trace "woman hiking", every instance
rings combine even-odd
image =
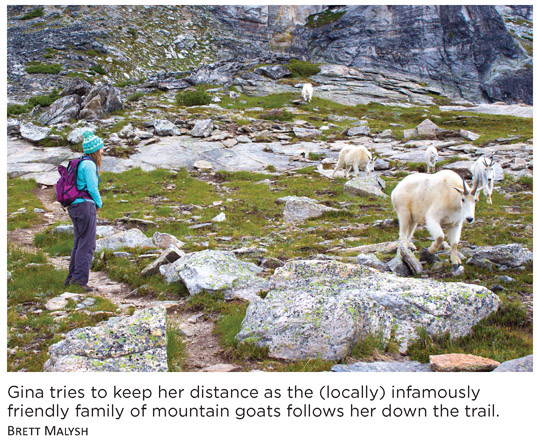
[[[85,190],[89,196],[79,197],[69,205],[68,212],[74,226],[74,244],[72,249],[68,275],[64,283],[65,287],[70,284],[82,286],[88,293],[94,289],[88,286],[89,274],[94,251],[96,246],[96,210],[102,206],[102,200],[98,188],[100,180],[100,172],[102,161],[102,149],[104,145],[103,140],[89,131],[85,131],[83,145],[84,156],[78,167],[76,182],[77,190]]]

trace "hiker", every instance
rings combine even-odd
[[[83,145],[84,156],[78,167],[76,182],[76,188],[88,192],[82,197],[78,197],[68,207],[68,212],[74,226],[74,244],[72,249],[68,276],[64,283],[65,287],[71,284],[82,286],[88,293],[94,289],[88,286],[89,274],[94,251],[96,246],[96,210],[102,206],[102,200],[98,188],[99,182],[101,182],[99,174],[102,161],[102,149],[104,145],[103,140],[89,131],[85,131]]]

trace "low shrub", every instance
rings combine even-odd
[[[27,13],[21,17],[20,16],[20,20],[27,20],[43,16],[44,14],[43,7],[39,7]]]
[[[25,67],[26,72],[32,74],[32,73],[51,74],[58,74],[62,69],[61,65],[56,63],[52,64],[44,64],[41,63],[29,65]]]
[[[176,101],[177,105],[189,107],[193,106],[208,105],[211,101],[211,97],[208,93],[203,90],[203,88],[198,86],[195,90],[187,90],[183,92],[178,92],[176,95]]]

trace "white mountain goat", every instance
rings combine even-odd
[[[425,154],[426,163],[427,167],[427,173],[434,173],[435,171],[435,167],[436,163],[438,160],[438,154],[437,149],[433,146],[429,146],[426,151]]]
[[[400,243],[407,246],[411,249],[416,249],[411,240],[415,229],[418,224],[426,226],[434,241],[428,249],[429,253],[433,254],[441,248],[444,240],[443,228],[447,230],[447,239],[451,247],[451,263],[457,266],[461,263],[457,250],[463,223],[472,223],[474,219],[476,196],[475,198],[476,188],[469,190],[463,178],[453,171],[445,170],[432,174],[413,174],[406,177],[396,186],[391,195],[392,204],[398,216],[400,231],[399,237]]]
[[[305,83],[303,86],[302,91],[301,93],[304,100],[305,101],[310,103],[313,95],[313,88],[312,84],[308,83]]]
[[[364,168],[367,177],[374,168],[374,165],[372,155],[365,147],[360,145],[361,146],[345,146],[340,151],[337,164],[333,172],[332,177],[333,179],[337,171],[345,166],[345,176],[347,179],[351,168],[353,168],[354,176],[358,176],[360,168]]]
[[[492,201],[491,197],[494,185],[495,172],[493,166],[494,161],[493,156],[490,158],[486,158],[486,155],[481,155],[472,167],[473,181],[473,188],[482,187],[483,192],[487,199],[487,203],[492,205]],[[479,200],[479,190],[476,194],[476,199]]]

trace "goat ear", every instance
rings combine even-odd
[[[453,189],[457,191],[462,195],[464,194],[464,190],[457,187],[453,187]]]

